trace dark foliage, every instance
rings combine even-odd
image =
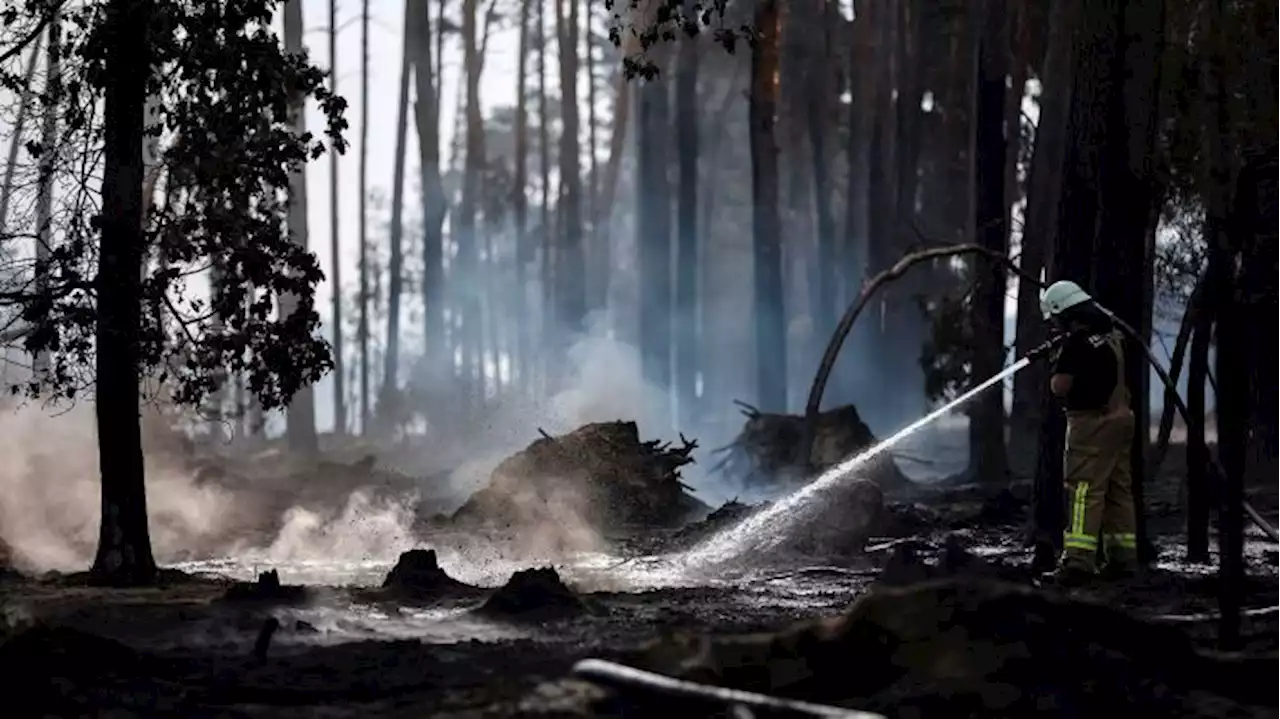
[[[142,323],[138,329],[143,375],[157,380],[148,390],[165,389],[176,402],[195,406],[219,389],[229,374],[242,374],[265,409],[283,406],[300,388],[319,379],[332,365],[328,344],[317,335],[319,320],[313,304],[314,287],[324,277],[313,254],[292,240],[285,229],[290,174],[329,149],[344,151],[345,101],[327,90],[325,74],[303,55],[285,53],[270,21],[281,0],[160,0],[151,32],[155,70],[148,89],[157,106],[148,119],[147,137],[164,142],[150,180],[158,191],[143,222],[148,251],[144,265]],[[92,280],[96,272],[99,226],[94,195],[102,142],[100,102],[105,82],[104,2],[63,9],[64,73],[60,82],[43,92],[43,102],[57,101],[64,129],[57,148],[28,147],[31,153],[58,152],[60,172],[68,172],[82,196],[71,200],[71,211],[58,216],[50,262],[36,271],[49,279],[42,287],[33,277],[0,279],[0,306],[16,307],[27,329],[23,343],[28,353],[48,356],[48,370],[10,391],[72,400],[91,385],[96,317]],[[314,97],[326,119],[325,138],[292,132],[291,109]],[[31,22],[42,16],[44,3],[28,3],[23,11]],[[11,88],[21,79],[5,74],[0,83]],[[201,297],[206,274],[211,277],[207,296]]]

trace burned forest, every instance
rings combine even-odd
[[[237,717],[921,717],[1061,716],[1276,717],[1280,643],[1280,502],[1277,400],[1280,85],[1276,3],[1241,0],[0,0],[0,673],[4,716]]]

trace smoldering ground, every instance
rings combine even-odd
[[[399,552],[423,542],[421,516],[451,511],[487,482],[497,464],[539,437],[539,431],[561,435],[589,422],[635,420],[643,438],[674,439],[668,393],[643,381],[638,352],[628,345],[597,332],[581,338],[569,349],[559,388],[543,401],[507,396],[488,409],[473,431],[462,437],[452,432],[449,447],[410,437],[394,448],[398,481],[363,487],[360,476],[337,477],[331,492],[314,486],[331,478],[271,448],[247,456],[232,445],[212,447],[213,455],[193,459],[151,407],[143,424],[151,537],[158,562],[166,564],[221,557],[238,558],[251,565],[393,561]],[[77,571],[89,566],[96,545],[100,504],[95,418],[90,403],[52,411],[36,403],[5,408],[0,415],[0,536],[12,549],[16,566],[29,571]],[[567,493],[558,499],[554,521],[525,529],[526,561],[557,558],[558,553],[602,548],[596,529],[581,516],[579,500]],[[504,557],[478,541],[458,543],[449,563],[474,580],[491,581],[506,571]],[[685,481],[705,492],[708,503],[735,491],[707,473],[705,461],[686,468]],[[451,472],[420,480],[442,457],[453,464]],[[475,573],[460,565],[477,564]]]

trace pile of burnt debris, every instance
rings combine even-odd
[[[492,473],[489,484],[472,495],[452,516],[454,526],[543,529],[578,520],[597,531],[637,526],[652,527],[677,527],[706,513],[709,508],[692,494],[692,489],[682,481],[680,468],[693,462],[692,453],[698,443],[682,438],[679,445],[657,441],[641,441],[636,423],[620,421],[585,425],[567,434],[553,437],[545,434],[523,450],[503,461]]]
[[[766,413],[739,401],[746,420],[741,431],[732,443],[715,451],[722,455],[714,469],[748,486],[803,483],[813,476],[875,445],[879,442],[851,404],[820,413],[815,417],[809,437],[808,455],[805,456],[805,416]],[[889,490],[909,485],[909,481],[887,454],[874,458],[859,470],[859,476]]]

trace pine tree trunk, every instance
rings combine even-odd
[[[389,273],[386,350],[384,356],[383,379],[378,414],[383,423],[396,421],[399,413],[398,375],[401,297],[403,290],[403,213],[405,174],[409,81],[411,70],[410,17],[413,12],[411,0],[407,0],[405,11],[405,26],[396,120],[395,151],[391,205]]]
[[[341,269],[339,168],[340,156],[338,152],[330,152],[331,173],[330,178],[330,249],[331,257],[329,282],[332,292],[331,328],[334,368],[332,374],[334,385],[334,434],[339,435],[346,433],[347,423],[344,379],[344,367],[345,363],[342,318],[342,292]],[[329,23],[328,32],[330,76],[330,90],[336,95],[338,91],[337,36],[337,0],[329,0]]]
[[[474,409],[483,401],[483,378],[476,378],[482,336],[478,265],[480,240],[476,226],[480,173],[483,165],[482,124],[479,89],[481,55],[479,51],[477,30],[478,0],[462,0],[462,39],[464,55],[465,109],[465,151],[461,195],[454,224],[458,249],[456,286],[461,294],[462,331],[464,390],[468,392],[467,404]]]
[[[1073,77],[1072,45],[1078,21],[1077,3],[1067,0],[1052,0],[1039,106],[1040,112],[1034,140],[1033,155],[1027,181],[1027,198],[1019,263],[1023,273],[1036,277],[1046,268],[1054,253],[1068,118]],[[1010,418],[1010,463],[1014,477],[1034,476],[1039,428],[1042,422],[1041,410],[1048,380],[1048,368],[1042,363],[1035,363],[1013,377],[1013,399]],[[1039,308],[1040,287],[1026,279],[1020,279],[1018,285],[1016,329],[1016,355],[1023,356],[1045,339],[1044,325]]]
[[[96,353],[96,411],[101,482],[101,516],[98,549],[89,575],[96,584],[133,585],[151,583],[156,572],[149,536],[139,403],[141,284],[139,269],[145,243],[142,224],[142,150],[144,131],[144,108],[151,65],[148,31],[154,6],[150,0],[112,0],[106,8],[106,84],[104,102],[104,152],[99,269],[96,279],[98,321]]]
[[[1101,147],[1103,158],[1098,184],[1101,214],[1094,239],[1094,297],[1135,329],[1148,325],[1143,289],[1154,267],[1146,254],[1157,194],[1155,173],[1150,158],[1158,154],[1157,123],[1160,58],[1164,55],[1165,0],[1142,0],[1123,4],[1117,13],[1111,76],[1108,125]],[[1144,347],[1131,340],[1125,344],[1125,375],[1136,425],[1131,454],[1132,489],[1137,518],[1138,553],[1143,562],[1154,560],[1154,547],[1147,541],[1144,507],[1145,448],[1150,426],[1149,373]]]
[[[831,204],[831,185],[828,151],[831,119],[829,107],[833,84],[831,71],[825,59],[834,52],[830,35],[837,19],[835,4],[826,0],[816,0],[820,9],[816,17],[818,21],[815,28],[821,39],[820,52],[815,62],[809,63],[809,77],[807,117],[809,141],[812,153],[813,190],[816,219],[817,241],[815,302],[812,309],[813,335],[817,357],[835,324],[836,300],[836,235],[834,215]]]
[[[594,237],[597,244],[596,263],[593,272],[599,279],[598,307],[605,308],[609,307],[610,283],[613,270],[612,263],[612,221],[622,158],[626,149],[626,141],[631,111],[631,92],[620,70],[615,85],[615,98],[612,112],[609,157],[605,167],[600,196],[594,219]]]
[[[443,226],[447,209],[441,174],[439,127],[439,101],[437,77],[432,60],[432,29],[429,3],[407,0],[408,11],[406,49],[412,56],[416,101],[413,109],[418,142],[423,214],[423,259],[424,267],[422,281],[424,348],[427,370],[424,385],[431,387],[440,386],[449,379],[452,360],[447,352],[448,338],[444,311]]]
[[[699,360],[697,328],[698,300],[698,234],[697,197],[699,152],[698,141],[697,98],[699,51],[696,38],[685,35],[680,39],[675,82],[675,110],[674,119],[677,148],[678,173],[676,287],[676,305],[675,316],[676,338],[675,395],[678,412],[678,428],[690,428],[696,415]],[[686,2],[686,8],[691,10],[691,3]]]
[[[361,46],[362,50],[361,71],[360,147],[358,186],[359,232],[358,267],[359,277],[359,297],[357,339],[359,350],[359,384],[360,434],[368,435],[371,424],[369,310],[370,297],[369,290],[370,274],[367,217],[368,193],[367,187],[369,104],[369,48],[369,0],[364,0],[362,5],[361,26]]]
[[[977,244],[1002,257],[1007,255],[1007,212],[1005,182],[1007,141],[1003,131],[1008,60],[1008,45],[1006,31],[1006,0],[986,0],[982,33],[978,46],[978,64],[976,116],[974,124],[976,234]],[[1003,347],[1005,272],[1003,265],[985,257],[973,259],[975,285],[972,310],[974,342],[971,380],[976,384],[998,373],[1003,365]],[[1005,454],[1003,392],[990,391],[975,399],[970,415],[970,475],[977,481],[1003,483],[1007,481],[1007,459]]]
[[[553,279],[553,236],[551,207],[549,110],[547,91],[547,38],[544,0],[538,3],[537,23],[538,27],[538,71],[539,153],[541,198],[540,209],[540,269],[540,340],[537,352],[540,382],[544,393],[550,367],[547,338],[553,328],[553,308],[555,297]]]
[[[600,264],[598,257],[601,252],[599,223],[599,187],[600,183],[597,134],[597,77],[595,55],[595,38],[593,34],[592,6],[589,0],[583,5],[583,50],[586,59],[587,101],[588,182],[585,190],[584,241],[584,288],[587,312],[607,310],[607,293],[602,289],[607,283],[607,273],[602,275],[595,272]]]
[[[757,406],[765,412],[786,412],[786,336],[783,294],[779,205],[778,150],[774,134],[778,102],[778,88],[780,17],[778,0],[758,0],[753,21],[759,37],[752,51],[749,119],[752,172],[753,239],[756,333]]]
[[[586,310],[582,191],[583,186],[580,165],[580,124],[577,89],[579,0],[556,0],[556,24],[559,48],[561,111],[562,128],[559,152],[562,220],[557,277],[559,326],[557,330],[562,344],[560,351],[564,351],[575,335],[585,330],[584,322]]]
[[[533,261],[534,253],[528,231],[528,188],[529,122],[527,81],[528,77],[529,28],[532,0],[520,0],[515,143],[515,163],[513,201],[516,242],[515,279],[519,301],[511,316],[516,325],[516,356],[513,367],[521,391],[528,393],[532,388],[529,381],[531,340],[529,322],[531,315],[527,310],[529,299],[528,265]]]
[[[668,180],[668,139],[671,134],[668,97],[669,86],[663,74],[653,80],[634,80],[637,96],[637,192],[636,245],[639,256],[639,330],[643,372],[645,379],[666,392],[671,390],[672,358],[671,196]]]
[[[287,436],[290,449],[298,454],[311,455],[318,452],[318,439],[315,426],[314,388],[307,384],[294,396],[287,409]],[[292,241],[305,248],[309,244],[307,218],[307,192],[305,172],[300,166],[290,177],[288,218],[287,225]],[[303,21],[301,0],[287,0],[284,6],[284,48],[287,53],[300,54],[304,51],[303,40]],[[290,126],[295,134],[302,135],[306,133],[305,100],[299,93],[290,98]],[[296,305],[296,299],[286,295],[280,299],[280,312],[283,317],[292,314]]]

